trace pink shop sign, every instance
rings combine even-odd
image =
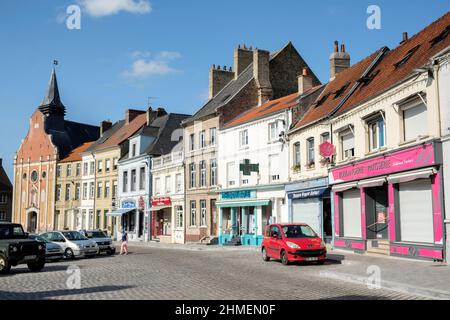
[[[407,149],[382,156],[348,165],[331,170],[330,179],[330,183],[336,183],[364,179],[370,177],[394,173],[423,167],[433,165],[435,164],[434,144],[426,144]]]

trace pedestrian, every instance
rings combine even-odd
[[[128,235],[126,231],[124,229],[122,232],[122,236],[121,240],[122,244],[121,243],[120,255],[124,254],[127,255],[128,253]]]

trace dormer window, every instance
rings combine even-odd
[[[138,144],[134,143],[133,142],[132,147],[131,157],[136,157],[137,145]]]

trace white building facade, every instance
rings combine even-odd
[[[86,229],[87,230],[92,230],[94,227],[94,217],[95,195],[95,189],[96,171],[95,160],[93,154],[88,152],[82,154],[82,168],[81,191],[81,205],[75,218],[75,228],[78,230]]]

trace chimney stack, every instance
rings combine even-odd
[[[270,60],[270,52],[263,50],[255,49],[253,52],[253,71],[258,91],[258,101],[259,105],[261,105],[268,100],[272,99],[273,95],[273,91],[272,86],[270,80],[270,68],[269,64]]]
[[[341,45],[341,49],[339,53],[339,45],[338,41],[334,41],[334,51],[330,56],[330,80],[334,79],[338,73],[349,68],[350,66],[350,56],[349,54],[345,52],[345,45],[343,44]]]
[[[253,54],[252,47],[249,48],[251,49],[247,49],[245,45],[244,45],[242,49],[240,45],[235,49],[234,54],[234,60],[235,80],[253,61]]]
[[[303,72],[302,73],[298,78],[298,91],[299,95],[301,95],[313,87],[313,80],[307,68],[303,68]]]
[[[103,136],[104,133],[112,127],[112,122],[108,121],[102,121],[100,125],[100,136]]]
[[[403,32],[402,37],[402,42],[401,40],[400,44],[406,43],[404,42],[408,41],[408,34],[407,32]]]
[[[132,122],[136,117],[144,113],[145,113],[145,111],[129,109],[126,111],[125,118],[126,124],[128,124]]]
[[[210,70],[209,77],[209,99],[211,99],[227,85],[230,81],[234,79],[235,75],[230,66],[229,71],[225,65],[222,70],[220,66],[213,65]]]
[[[146,125],[149,126],[150,126],[151,122],[154,120],[154,116],[153,115],[154,111],[153,111],[152,107],[149,107],[146,112],[147,122],[146,120]]]

